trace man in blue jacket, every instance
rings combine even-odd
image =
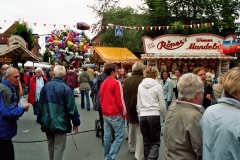
[[[16,135],[17,131],[17,125],[16,120],[23,115],[24,111],[28,111],[29,107],[28,103],[23,105],[25,106],[18,106],[18,104],[19,98],[15,87],[19,85],[20,77],[18,70],[14,68],[10,68],[5,71],[4,75],[4,79],[3,79],[1,84],[0,85],[0,160],[14,160],[14,150],[12,140],[12,138]]]
[[[55,77],[48,83],[43,87],[40,93],[39,104],[38,122],[40,122],[42,131],[46,133],[48,143],[49,159],[52,160],[62,160],[63,153],[65,149],[66,145],[66,139],[67,133],[71,133],[73,123],[73,131],[78,132],[78,126],[80,125],[80,121],[78,111],[75,102],[75,98],[72,90],[62,79],[66,74],[65,66],[57,65],[54,70]]]

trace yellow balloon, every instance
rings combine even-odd
[[[69,49],[74,49],[74,43],[70,41],[67,41],[67,45]]]
[[[79,50],[82,51],[84,47],[84,45],[81,41],[79,44]]]
[[[58,40],[54,40],[54,46],[58,46],[58,45],[60,41]]]
[[[67,62],[65,61],[63,61],[62,64],[65,68],[67,66]]]

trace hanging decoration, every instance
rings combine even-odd
[[[56,23],[52,24],[42,23],[25,21],[24,23],[25,25],[27,24],[34,27],[48,27],[46,26],[57,28],[55,27],[62,28],[76,28],[81,30],[85,30],[94,29],[95,27],[96,26],[92,25],[91,26],[84,22],[78,22],[76,26],[76,24],[59,24],[57,25]],[[177,28],[177,26],[147,26],[126,26],[122,25],[110,26],[105,25],[107,26],[102,25],[101,28],[104,29],[114,29],[118,27],[126,29],[136,29],[140,31],[141,30],[161,30],[167,29],[168,30],[169,28],[174,29],[172,28]],[[214,22],[207,22],[209,23],[191,24],[187,24],[183,25],[183,28],[190,28],[207,27],[214,26]],[[10,24],[19,22],[17,21],[7,20],[5,19],[0,19],[0,22],[4,24],[4,23],[8,23]]]

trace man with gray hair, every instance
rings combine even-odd
[[[49,158],[51,160],[62,160],[63,153],[65,149],[66,145],[66,139],[67,133],[71,133],[73,123],[73,131],[78,134],[78,127],[80,124],[79,114],[76,106],[74,94],[73,94],[72,90],[62,79],[66,74],[65,66],[58,65],[54,67],[54,71],[55,77],[48,83],[43,87],[40,93],[39,104],[39,112],[37,118],[38,122],[40,122],[42,131],[47,133],[46,134],[48,144]]]
[[[135,62],[133,66],[132,67],[132,72],[131,76],[127,77],[124,82],[123,88],[124,92],[124,99],[127,111],[127,121],[129,125],[128,136],[128,145],[130,153],[134,153],[135,151],[135,158],[138,160],[143,160],[144,157],[143,152],[143,138],[140,129],[138,115],[136,107],[137,103],[137,99],[138,87],[144,78],[143,73],[143,67],[144,65],[140,62]]]
[[[44,74],[43,70],[39,67],[38,66],[35,70],[35,75],[30,79],[29,88],[28,102],[32,104],[33,105],[33,109],[34,115],[37,115],[38,109],[38,104],[40,93],[41,90],[44,85],[48,82],[46,76]]]
[[[165,159],[168,160],[176,159],[193,160],[197,160],[202,159],[202,133],[199,124],[203,114],[201,112],[202,108],[201,103],[203,96],[204,90],[204,86],[200,77],[192,73],[188,73],[183,75],[178,82],[178,101],[173,102],[167,113],[165,121],[164,131],[163,133],[165,145]]]
[[[18,94],[17,93],[16,88],[19,84],[20,80],[20,75],[17,69],[15,68],[9,68],[5,71],[4,76],[4,78],[0,84],[0,159],[3,160],[14,160],[14,150],[12,142],[12,138],[17,134],[17,122],[18,118],[22,116],[24,112],[24,111],[28,111],[30,105],[26,104],[21,105],[23,106],[18,106],[19,98]]]

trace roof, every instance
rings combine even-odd
[[[116,63],[133,63],[137,61],[141,61],[140,59],[136,57],[133,53],[126,48],[108,47],[94,47],[94,48],[95,53],[97,53],[103,61],[107,62]],[[96,57],[95,60],[97,60]]]
[[[11,45],[0,45],[0,58],[9,58],[13,59],[17,57],[20,57],[20,62],[25,61],[39,61],[39,58],[31,53],[32,52],[28,50],[28,49],[24,47],[20,44],[15,44]]]

